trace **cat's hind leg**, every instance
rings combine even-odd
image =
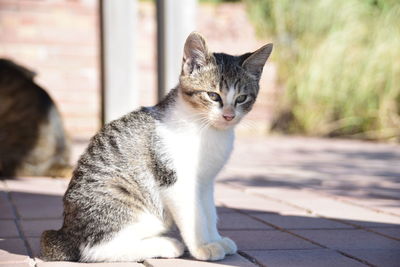
[[[133,261],[141,261],[145,259],[161,257],[164,258],[175,258],[181,256],[184,251],[184,247],[182,243],[175,239],[162,236],[160,235],[166,230],[162,221],[155,216],[147,214],[143,214],[138,221],[126,226],[117,233],[115,233],[111,239],[91,246],[87,245],[80,247],[81,256],[80,261],[87,262],[110,262]]]

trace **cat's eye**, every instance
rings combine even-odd
[[[236,98],[236,103],[239,104],[245,102],[247,98],[247,95],[240,95],[240,96]]]
[[[220,102],[221,100],[221,98],[219,94],[212,92],[207,92],[208,95],[211,100],[216,102]]]

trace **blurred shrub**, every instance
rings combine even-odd
[[[394,0],[245,0],[250,17],[256,26],[257,32],[263,36],[273,36],[275,40],[273,59],[278,65],[280,79],[284,84],[286,89],[281,112],[275,126],[286,132],[325,136],[342,136],[372,139],[392,139],[400,141],[400,1]]]

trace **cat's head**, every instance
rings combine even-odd
[[[195,32],[190,34],[185,43],[181,75],[180,76],[180,89],[183,100],[191,106],[206,123],[218,129],[227,129],[232,127],[238,123],[251,109],[256,99],[259,89],[259,82],[263,68],[272,50],[272,44],[267,44],[256,51],[251,53],[247,53],[240,56],[233,56],[222,53],[209,53],[205,39],[198,33]]]

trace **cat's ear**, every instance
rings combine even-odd
[[[194,70],[206,65],[209,58],[209,54],[206,42],[202,35],[196,32],[192,32],[188,37],[185,43],[184,50],[182,68],[182,75],[190,75]]]
[[[272,43],[271,43],[264,46],[252,53],[246,54],[242,56],[245,57],[245,58],[242,64],[242,67],[257,78],[258,80],[261,76],[262,72],[264,66],[272,51],[273,45]]]

